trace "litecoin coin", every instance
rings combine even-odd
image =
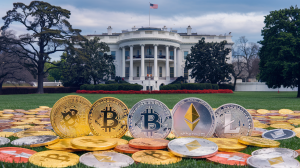
[[[249,157],[247,160],[247,164],[250,166],[259,168],[263,167],[264,168],[281,168],[285,167],[292,168],[299,168],[300,166],[300,162],[295,159],[287,156],[269,155],[256,155]]]
[[[104,136],[108,138],[120,138],[126,133],[127,129],[127,118],[129,111],[126,105],[120,100],[116,98],[111,97],[107,97],[97,100],[91,107],[89,113],[89,117],[88,119],[90,128],[94,136]]]
[[[134,161],[146,164],[157,165],[163,165],[176,163],[182,160],[182,158],[176,156],[170,152],[159,150],[142,150],[144,151],[140,151],[133,154],[132,157]]]
[[[244,108],[242,106],[235,104],[225,104],[221,106],[215,111],[216,121],[216,125],[215,134],[217,137],[224,138],[238,138],[242,136],[250,136],[252,131],[254,127],[253,124],[253,120],[250,113]]]
[[[9,143],[11,141],[9,139],[4,137],[0,137],[0,145],[4,145]]]
[[[252,153],[253,157],[255,155],[271,155],[286,156],[294,158],[298,157],[298,153],[295,151],[290,149],[284,148],[263,148],[265,149],[260,149],[253,152]]]
[[[207,138],[212,137],[213,134],[215,130],[215,115],[213,110],[210,105],[206,102],[200,99],[196,98],[187,98],[180,101],[176,104],[172,110],[173,120],[173,133],[174,133],[176,137],[202,137]]]
[[[175,155],[182,157],[202,158],[209,157],[213,155],[218,151],[218,147],[217,144],[208,140],[197,138],[178,138],[180,139],[175,139],[169,142],[168,147],[169,151]]]
[[[26,137],[18,139],[15,140],[10,143],[13,145],[19,146],[26,145],[27,145],[31,147],[36,147],[48,145],[53,144],[59,141],[58,137],[56,136],[46,135],[42,135],[40,136],[36,136]]]
[[[80,157],[80,163],[92,167],[102,167],[117,168],[126,167],[134,163],[134,160],[129,156],[115,152],[101,151],[97,151],[95,152],[91,152],[84,154]]]
[[[1,162],[16,163],[27,163],[30,156],[36,153],[37,152],[29,149],[16,147],[2,147],[4,148],[0,148],[0,160]]]
[[[206,159],[213,162],[221,163],[219,164],[234,165],[238,165],[242,166],[247,165],[247,158],[251,157],[252,156],[244,153],[236,152],[218,152],[216,155],[208,158]]]
[[[297,134],[294,131],[285,129],[273,129],[275,130],[271,130],[263,133],[262,136],[264,138],[270,139],[273,140],[279,140],[288,139],[293,137]]]
[[[80,96],[74,95],[69,95],[71,96],[66,96],[57,101],[52,108],[50,117],[51,119],[51,123],[54,130],[60,137],[65,138],[73,138],[88,135],[91,131],[89,127],[88,120],[88,113],[91,106],[91,103],[86,99]]]
[[[171,116],[169,108],[163,103],[157,100],[153,99],[145,99],[137,103],[132,107],[128,116],[128,127],[131,134],[134,138],[166,138],[169,134],[171,132],[172,126],[172,116]]]

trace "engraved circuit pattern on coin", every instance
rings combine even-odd
[[[171,116],[169,108],[163,103],[157,100],[153,99],[146,99],[142,100],[137,103],[132,107],[128,116],[128,128],[131,134],[134,138],[166,138],[169,134],[171,132],[172,126],[172,116]]]
[[[52,144],[58,142],[59,140],[57,136],[46,135],[42,135],[40,136],[36,136],[26,137],[18,139],[15,140],[10,143],[13,145],[19,146],[26,145],[33,147],[43,146]]]
[[[211,137],[214,133],[216,125],[215,122],[215,115],[213,110],[210,105],[206,102],[198,98],[187,98],[180,101],[176,104],[172,110],[173,120],[173,133],[174,133],[176,137],[202,137],[207,138]]]
[[[60,137],[65,138],[73,138],[87,135],[91,132],[88,123],[88,113],[91,106],[91,103],[86,99],[80,96],[74,95],[70,95],[62,98],[56,102],[51,111],[51,116],[50,114],[51,122],[52,126],[54,130]]]
[[[109,137],[110,138],[120,138],[126,133],[127,129],[127,118],[129,111],[126,105],[120,100],[116,98],[110,97],[106,97],[98,100],[91,106],[89,113],[89,117],[88,119],[90,128],[93,134],[93,135]]]
[[[221,106],[215,111],[216,121],[216,125],[215,136],[222,138],[238,138],[242,136],[250,136],[254,127],[253,124],[253,120],[250,114],[246,109],[239,105],[229,103],[231,104],[225,104]]]
[[[258,150],[254,151],[253,151],[251,155],[271,155],[286,156],[294,158],[297,158],[298,157],[298,153],[295,151],[290,149],[284,148],[265,148],[261,149]]]

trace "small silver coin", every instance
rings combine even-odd
[[[9,143],[11,141],[9,139],[4,137],[0,137],[0,145],[4,145]]]
[[[53,127],[51,126],[47,126],[43,128],[47,129],[52,130],[53,130]]]
[[[231,104],[225,104],[217,108],[215,112],[216,120],[216,126],[215,135],[220,138],[238,138],[242,136],[250,136],[254,127],[253,122],[252,116],[251,115],[246,109],[239,105],[230,103]]]
[[[22,115],[23,116],[25,114],[21,113],[14,113],[14,115]]]
[[[173,120],[173,133],[174,133],[176,137],[199,137],[208,138],[213,136],[215,130],[216,124],[216,120],[214,112],[210,105],[206,102],[198,98],[187,98],[180,101],[174,106],[172,110]]]
[[[172,116],[169,109],[165,104],[158,100],[152,99],[144,99],[135,104],[131,109],[129,113],[127,121],[128,121],[128,129],[133,137],[136,138],[165,138],[168,136],[172,129]]]
[[[264,132],[269,131],[266,129],[254,127],[254,130]]]
[[[0,123],[7,123],[14,122],[14,120],[0,120]]]
[[[94,152],[91,152],[84,154],[80,157],[80,162],[85,165],[92,167],[97,167],[101,168],[105,167],[110,168],[117,168],[126,167],[134,163],[134,161],[131,157],[120,153],[105,151],[98,151]]]
[[[15,128],[11,128],[9,129],[3,129],[2,132],[12,132],[17,133],[18,132],[25,131],[23,129]]]
[[[260,149],[252,152],[253,157],[255,155],[271,155],[286,156],[290,157],[295,158],[299,155],[298,154],[296,151],[290,149],[284,148],[262,148],[264,149]]]
[[[291,157],[286,156],[270,155],[256,155],[252,156],[247,159],[247,164],[250,166],[257,168],[295,168],[299,168],[300,166],[300,162],[295,159]]]
[[[262,136],[264,138],[270,139],[273,140],[279,140],[288,139],[293,137],[297,134],[294,131],[285,129],[273,129],[275,130],[271,130],[263,133]]]
[[[168,143],[168,147],[169,151],[175,155],[182,157],[202,157],[209,156],[217,152],[218,151],[218,147],[217,144],[211,141],[205,139],[195,138],[178,138],[180,139],[175,139],[171,141]]]
[[[34,136],[26,137],[18,139],[15,140],[10,143],[13,145],[19,146],[26,145],[41,144],[55,140],[59,138],[58,136],[44,135],[40,135],[42,136]]]

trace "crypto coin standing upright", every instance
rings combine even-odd
[[[215,112],[216,119],[216,123],[215,136],[219,137],[220,138],[238,138],[241,136],[250,136],[252,131],[254,127],[253,124],[253,120],[250,113],[244,108],[242,106],[235,104],[230,104],[232,103],[228,104],[225,104],[219,107]]]
[[[207,160],[218,163],[222,164],[231,165],[237,165],[242,166],[247,165],[247,158],[251,157],[252,156],[244,153],[236,152],[218,152],[216,155],[211,157],[207,158]]]
[[[273,129],[275,130],[271,130],[263,133],[262,136],[264,138],[270,139],[273,140],[279,140],[288,139],[293,137],[297,134],[294,131],[285,129]]]
[[[30,156],[36,153],[37,152],[29,149],[16,147],[2,147],[4,148],[0,148],[0,160],[1,162],[16,163],[27,163]]]
[[[297,158],[298,157],[298,153],[295,151],[290,149],[284,148],[263,148],[265,149],[260,149],[252,152],[253,157],[255,155],[271,155],[286,156],[294,158]]]
[[[216,125],[216,120],[214,112],[210,105],[206,102],[200,99],[196,98],[187,98],[180,101],[176,104],[172,110],[173,120],[173,133],[174,133],[176,137],[200,137],[207,138],[211,137],[214,133]]]
[[[42,135],[40,136],[36,136],[26,137],[18,139],[15,140],[10,143],[13,145],[19,146],[26,145],[27,145],[31,147],[36,147],[48,145],[53,144],[59,141],[59,138],[56,136],[46,135]]]
[[[163,103],[157,100],[153,99],[144,99],[135,104],[131,109],[128,116],[128,128],[131,134],[134,138],[166,138],[169,134],[171,132],[172,126],[172,117],[170,113],[169,108]]]
[[[4,145],[9,143],[11,141],[9,139],[4,137],[0,137],[0,145]]]
[[[170,152],[159,150],[142,150],[144,151],[140,151],[133,154],[132,157],[134,161],[146,164],[157,165],[163,165],[176,163],[182,160],[182,158],[174,155]]]
[[[256,155],[249,157],[247,160],[247,164],[250,166],[254,167],[273,168],[281,168],[285,167],[292,168],[299,168],[300,166],[300,162],[295,159],[291,157],[286,156],[270,155]]]
[[[86,99],[80,96],[74,95],[70,95],[62,98],[55,103],[51,111],[50,117],[51,119],[51,123],[54,130],[60,137],[65,138],[73,138],[88,135],[91,131],[88,124],[88,113],[91,106],[91,103]]]
[[[126,133],[127,129],[127,118],[129,111],[126,105],[120,100],[116,98],[110,97],[106,97],[98,100],[91,106],[89,113],[89,117],[88,119],[90,128],[94,136],[95,135],[100,136],[104,136],[110,138],[120,138]]]

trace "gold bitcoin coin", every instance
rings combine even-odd
[[[279,112],[281,114],[293,114],[294,112],[292,110],[288,109],[280,109]]]
[[[114,138],[110,138],[117,141],[117,145],[123,145],[128,144],[128,141],[124,139]]]
[[[39,106],[40,109],[49,109],[49,107],[47,106]]]
[[[280,143],[276,141],[264,138],[254,137],[247,136],[243,136],[238,139],[238,142],[244,144],[244,145],[248,145],[262,147],[267,147],[274,148],[279,147]]]
[[[89,113],[89,117],[88,119],[90,128],[94,136],[95,135],[100,136],[104,136],[110,138],[120,138],[126,133],[127,129],[127,118],[129,111],[126,105],[120,100],[116,98],[110,97],[106,97],[98,100],[91,106]]]
[[[65,138],[73,138],[88,135],[91,131],[88,124],[88,113],[91,106],[91,103],[86,99],[80,96],[74,95],[70,95],[62,98],[56,102],[51,111],[51,113],[50,117],[52,126],[54,130],[60,137]]]
[[[71,141],[71,145],[76,148],[79,149],[90,151],[101,150],[106,150],[114,148],[118,144],[117,141],[112,138],[105,138],[97,136],[84,136],[86,137],[81,137],[72,139]]]
[[[146,164],[157,165],[163,165],[176,163],[182,160],[183,159],[174,155],[170,152],[159,150],[142,150],[144,151],[139,151],[133,154],[132,157],[134,161]]]
[[[281,129],[287,129],[291,130],[295,128],[295,127],[287,123],[288,124],[280,123],[281,124],[277,123],[275,124],[271,124],[270,127]]]
[[[76,148],[71,145],[71,140],[74,138],[68,138],[66,139],[60,139],[57,143],[46,146],[46,148],[54,150],[60,150],[72,152],[75,151],[83,151],[81,150]]]
[[[239,143],[237,139],[220,138],[206,138],[206,139],[215,143],[218,145],[218,151],[229,152],[234,152],[244,150],[247,146],[240,143]]]
[[[9,137],[15,134],[14,132],[0,132],[0,137]]]
[[[265,128],[270,127],[266,124],[261,123],[257,122],[254,122],[254,127],[259,128]]]
[[[299,128],[295,128],[291,130],[294,131],[296,133],[300,133],[300,127]]]
[[[50,131],[20,131],[22,132],[18,132],[13,135],[20,138],[32,136],[46,135],[50,135],[57,136],[54,132]]]
[[[170,132],[168,136],[166,137],[172,139],[176,137],[174,133]]]
[[[265,114],[270,113],[270,111],[265,109],[261,109],[257,110],[257,113],[261,114]]]
[[[130,132],[128,130],[125,134],[125,136],[131,137],[132,139],[132,136]]]
[[[29,162],[35,165],[37,165],[43,167],[66,167],[75,165],[79,163],[79,156],[75,154],[63,151],[47,150],[49,151],[44,151],[33,154],[29,159]]]

